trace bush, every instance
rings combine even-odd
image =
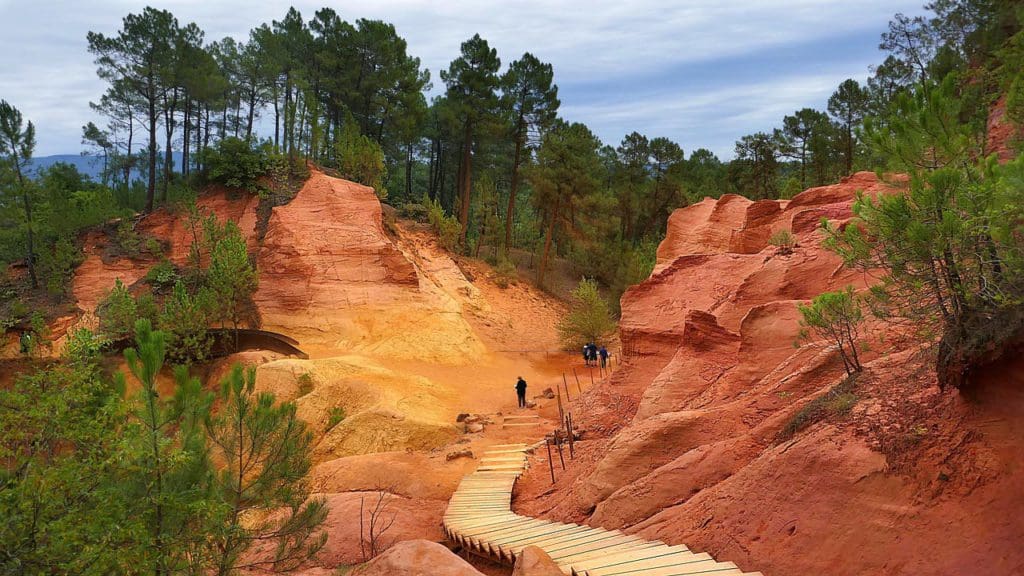
[[[118,223],[115,238],[115,243],[121,254],[131,258],[136,258],[141,255],[142,241],[140,237],[134,229],[134,222],[129,218],[122,218]]]
[[[135,323],[138,316],[138,304],[121,280],[117,279],[113,288],[97,307],[97,314],[99,318],[99,326],[103,335],[112,340],[119,340],[130,337],[134,332]]]
[[[255,147],[248,141],[233,137],[226,137],[213,147],[206,150],[206,169],[209,180],[227,187],[255,192],[258,178],[266,172],[266,159],[264,153]]]
[[[498,258],[498,262],[495,268],[495,284],[501,288],[506,288],[510,285],[516,284],[518,280],[518,271],[514,263],[502,253]]]
[[[175,283],[171,295],[165,300],[157,322],[158,328],[167,333],[167,357],[172,361],[179,364],[189,364],[203,361],[208,358],[212,343],[208,330],[212,297],[208,291],[202,290],[194,296],[188,293],[183,283],[179,280]]]
[[[421,203],[404,203],[399,209],[399,215],[404,218],[410,219],[422,223],[426,223],[430,221],[430,211],[427,206]]]
[[[310,373],[307,372],[302,374],[297,378],[298,388],[298,393],[297,397],[302,397],[308,394],[314,390],[315,386],[313,378]]]
[[[326,430],[330,430],[345,419],[346,413],[343,407],[339,406],[335,406],[330,409],[328,416],[328,424]]]
[[[51,295],[58,296],[64,295],[70,285],[70,278],[74,269],[82,260],[82,253],[72,240],[65,236],[60,236],[52,245],[40,250],[38,260],[38,271],[40,276],[46,284],[47,290]]]
[[[110,341],[86,328],[80,328],[73,331],[68,338],[62,354],[64,358],[74,364],[87,365],[94,365],[98,363],[103,349]]]
[[[446,249],[450,251],[457,251],[461,241],[461,226],[456,217],[446,215],[438,200],[426,200],[428,211],[428,220],[432,228],[438,235],[440,244]]]
[[[780,229],[772,234],[768,241],[770,245],[775,246],[778,250],[778,254],[791,254],[796,244],[796,240],[789,230],[785,229]]]
[[[613,333],[617,327],[612,317],[607,301],[599,294],[596,281],[583,278],[572,294],[572,302],[569,313],[558,325],[558,329],[561,340],[567,349],[574,350],[589,342],[599,342]]]
[[[346,120],[339,139],[335,147],[335,154],[338,161],[338,168],[343,177],[352,181],[372,187],[381,200],[387,199],[388,193],[384,185],[387,175],[387,169],[383,150],[380,144],[365,135],[361,135],[354,120],[349,116]]]
[[[847,374],[851,375],[862,370],[858,354],[859,336],[859,325],[864,320],[859,301],[855,294],[852,286],[847,286],[844,290],[824,293],[814,298],[810,305],[802,305],[798,307],[802,317],[799,338],[809,340],[812,334],[819,338],[825,339],[837,346]]]
[[[144,280],[151,285],[155,291],[162,293],[173,287],[179,279],[179,275],[174,265],[169,260],[164,259],[153,266],[147,273]]]

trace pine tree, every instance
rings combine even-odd
[[[501,78],[502,104],[508,117],[514,149],[511,180],[505,226],[505,249],[512,248],[512,228],[515,217],[516,199],[520,182],[520,169],[524,160],[524,153],[528,154],[530,144],[538,144],[543,135],[554,123],[560,103],[557,96],[558,88],[553,82],[553,70],[550,64],[543,63],[530,53],[525,53],[520,59],[513,62]]]
[[[273,394],[255,392],[255,368],[244,369],[237,363],[220,384],[221,410],[206,425],[216,461],[225,464],[216,477],[216,494],[226,508],[221,527],[213,535],[212,558],[216,574],[226,576],[241,568],[259,568],[269,564],[277,571],[293,569],[316,554],[325,545],[327,534],[317,530],[328,512],[323,499],[310,499],[310,489],[306,477],[310,469],[309,455],[313,436],[297,416],[294,402],[278,403]],[[272,560],[255,560],[242,563],[242,554],[256,542],[271,541],[277,544]],[[284,515],[274,513],[283,509],[287,511]]]
[[[855,79],[847,79],[842,83],[828,101],[828,111],[839,124],[842,131],[843,155],[845,166],[845,171],[848,175],[853,172],[854,158],[857,145],[856,138],[856,131],[868,111],[869,94]]]
[[[500,63],[496,50],[491,48],[486,41],[477,34],[461,44],[461,56],[452,61],[447,71],[442,71],[441,76],[447,86],[446,98],[447,108],[453,119],[461,127],[461,154],[458,177],[458,218],[461,225],[461,237],[464,245],[469,224],[473,163],[473,150],[484,124],[493,120],[498,102],[497,92]]]
[[[26,262],[32,287],[36,289],[39,285],[36,269],[35,249],[33,232],[35,225],[33,214],[33,183],[26,178],[24,173],[33,153],[35,145],[35,129],[31,120],[23,127],[23,117],[19,110],[4,100],[0,100],[0,160],[6,162],[13,171],[16,181],[10,190],[4,190],[5,196],[10,195],[12,204],[20,200],[23,211],[25,238]]]

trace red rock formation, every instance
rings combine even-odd
[[[872,351],[864,354],[866,369],[856,383],[856,402],[846,416],[834,414],[787,439],[783,431],[801,409],[845,378],[835,351],[821,342],[793,347],[799,328],[798,304],[822,292],[850,284],[863,289],[871,280],[842,267],[839,258],[820,247],[819,219],[848,220],[855,193],[880,194],[894,190],[871,173],[858,173],[836,185],[810,189],[788,202],[752,202],[736,197],[708,200],[673,213],[652,277],[623,295],[621,328],[624,354],[631,355],[599,396],[614,393],[629,397],[616,403],[630,410],[595,407],[594,401],[574,408],[581,426],[597,439],[577,443],[577,459],[553,488],[541,462],[519,482],[516,511],[616,528],[686,545],[772,576],[805,575],[1024,573],[1024,550],[1015,544],[1024,538],[1024,471],[1013,452],[1024,448],[1024,387],[1020,381],[1020,356],[992,373],[971,399],[937,391],[934,374],[894,328],[870,323]],[[771,231],[790,228],[798,243],[793,253],[785,256],[766,243]],[[1013,378],[995,378],[1016,367]]]

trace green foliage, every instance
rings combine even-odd
[[[65,344],[62,356],[72,364],[81,366],[98,365],[101,358],[102,352],[109,342],[106,338],[93,332],[86,328],[79,328],[70,333]]]
[[[205,156],[207,175],[210,181],[232,188],[255,192],[257,185],[257,181],[266,171],[266,159],[261,150],[245,140],[233,137],[226,137],[205,152]]]
[[[180,277],[175,266],[169,260],[164,259],[153,266],[147,273],[145,277],[146,282],[150,284],[156,292],[164,292],[173,287],[179,281]]]
[[[426,198],[424,200],[428,210],[428,220],[432,228],[438,236],[441,246],[450,251],[454,252],[458,250],[461,240],[461,226],[456,218],[447,215],[437,200],[430,200]]]
[[[810,304],[797,306],[802,316],[800,338],[809,341],[812,336],[827,340],[838,348],[847,374],[853,374],[862,370],[859,358],[858,348],[860,344],[859,327],[864,319],[859,300],[852,286],[848,286],[841,291],[823,293],[815,297]]]
[[[338,169],[343,177],[352,181],[372,187],[381,200],[387,200],[388,194],[383,182],[387,179],[387,169],[385,163],[384,153],[379,143],[360,133],[355,121],[350,118],[343,125],[341,134],[335,146],[335,153],[338,163]]]
[[[38,274],[44,281],[48,292],[55,296],[63,296],[70,287],[70,280],[75,267],[82,262],[83,258],[81,251],[69,237],[62,235],[51,245],[40,250],[38,261]]]
[[[857,379],[857,374],[849,375],[840,382],[832,387],[825,393],[813,399],[800,409],[779,433],[778,441],[790,439],[798,432],[810,426],[831,416],[843,416],[851,410],[858,400],[856,393]]]
[[[779,229],[772,234],[768,241],[769,244],[777,248],[779,254],[791,254],[796,245],[796,239],[788,229]]]
[[[344,420],[346,416],[346,412],[344,407],[338,406],[330,408],[328,415],[328,421],[326,431],[333,429],[338,424]]]
[[[137,302],[120,279],[116,279],[114,286],[108,294],[100,303],[97,308],[100,330],[103,335],[112,340],[120,340],[128,337],[133,333],[136,320],[139,316]]]
[[[298,391],[297,398],[300,398],[308,394],[314,390],[315,386],[313,378],[311,373],[306,372],[298,376],[297,380],[298,386]]]
[[[142,240],[135,230],[133,221],[128,218],[122,218],[118,223],[115,238],[115,243],[120,253],[130,258],[138,258],[142,253]]]
[[[417,222],[426,223],[430,221],[430,210],[427,205],[417,202],[405,203],[399,208],[399,214],[404,218],[410,219]]]
[[[118,390],[100,378],[87,353],[71,364],[56,366],[16,380],[12,386],[0,389],[0,479],[0,555],[0,574],[100,574],[125,573],[137,556],[126,546],[136,535],[126,512],[129,503],[118,483],[122,452],[118,430],[125,420]]]
[[[277,403],[273,394],[255,392],[255,368],[244,369],[237,363],[221,383],[220,398],[223,408],[205,425],[211,441],[213,459],[226,464],[215,476],[214,493],[223,510],[223,521],[212,534],[211,555],[218,574],[229,575],[252,544],[269,538],[277,542],[273,559],[262,563],[276,571],[292,570],[315,555],[326,544],[327,533],[318,530],[328,511],[322,498],[310,499],[311,491],[306,479],[311,465],[309,458],[312,436],[304,422],[297,417],[295,404],[290,402]]]
[[[205,361],[208,357],[213,342],[207,331],[210,322],[210,311],[215,307],[213,295],[206,289],[202,289],[194,295],[190,294],[182,281],[178,280],[174,284],[171,294],[165,299],[157,321],[158,328],[166,333],[168,349],[167,357],[173,362],[181,364],[190,364]]]
[[[498,287],[503,289],[518,282],[518,271],[514,263],[502,252],[498,256],[497,263],[495,267],[495,283]]]
[[[592,280],[583,279],[572,293],[572,301],[569,312],[559,323],[558,330],[562,342],[566,349],[576,349],[589,342],[600,342],[612,334],[616,330],[616,325],[613,319],[607,302],[600,294],[596,283]]]
[[[249,259],[246,242],[236,224],[230,221],[224,224],[223,233],[212,245],[209,267],[206,272],[205,285],[209,290],[211,299],[215,304],[212,320],[231,323],[236,330],[251,304],[251,298],[256,289],[258,282],[257,272]]]

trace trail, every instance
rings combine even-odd
[[[671,546],[657,540],[647,540],[615,530],[607,530],[578,524],[547,521],[516,514],[511,511],[512,492],[516,481],[528,465],[527,452],[544,444],[543,440],[532,446],[521,444],[494,445],[484,453],[478,469],[464,478],[451,498],[443,519],[444,530],[448,539],[475,553],[505,563],[514,563],[516,556],[529,546],[535,546],[545,551],[558,565],[564,573],[576,576],[606,576],[643,574],[647,576],[678,576],[699,574],[760,576],[760,572],[744,573],[732,562],[719,562],[706,553],[695,553],[683,545]]]

